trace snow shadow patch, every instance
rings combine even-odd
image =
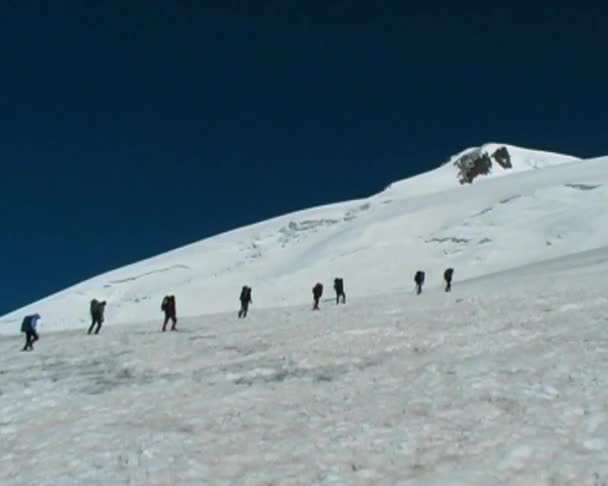
[[[162,380],[176,378],[176,374],[161,374],[148,370],[141,370],[130,364],[120,362],[119,356],[109,356],[102,359],[95,359],[70,365],[68,370],[61,366],[53,369],[52,381],[70,380],[73,384],[73,392],[91,395],[97,395],[109,392],[119,387],[132,386],[144,386]]]
[[[188,338],[192,341],[203,340],[213,340],[217,338],[217,336],[215,335],[196,335]]]
[[[93,395],[102,394],[123,386],[146,385],[155,381],[155,377],[152,373],[146,372],[139,372],[131,367],[118,367],[111,370],[101,370],[90,374],[89,381],[78,390],[82,393]]]
[[[269,343],[261,342],[254,342],[250,344],[240,345],[226,345],[222,347],[222,350],[235,352],[240,355],[245,356],[255,354],[261,352],[267,351],[271,347]]]
[[[155,270],[150,271],[142,274],[115,280],[109,282],[103,287],[108,287],[114,284],[120,284],[134,281],[152,275],[160,273],[165,273],[174,270],[182,269],[185,270],[189,270],[190,268],[189,266],[181,264],[177,264],[172,266]]]
[[[602,186],[600,185],[580,184],[565,184],[565,187],[582,191],[588,191],[596,189]]]
[[[310,234],[315,233],[321,230],[335,225],[341,222],[340,220],[336,219],[323,218],[321,219],[314,219],[298,221],[290,221],[287,226],[280,228],[278,241],[283,247],[288,244],[294,241],[298,241]]]
[[[349,371],[343,366],[332,366],[328,366],[313,368],[290,367],[266,368],[256,368],[239,376],[235,375],[229,375],[229,379],[238,385],[252,385],[262,383],[279,383],[290,380],[299,379],[307,379],[314,382],[330,382]]]
[[[292,363],[286,363],[282,362],[274,363],[266,363],[262,366],[260,366],[246,370],[241,366],[225,370],[227,379],[238,385],[245,385],[250,386],[258,384],[273,383],[280,383],[292,380],[305,380],[318,383],[327,382],[332,382],[351,372],[360,371],[369,367],[375,366],[379,363],[371,360],[367,360],[360,363],[344,364],[330,364],[312,367],[302,367]]]
[[[514,195],[503,199],[498,202],[501,204],[506,204],[510,202],[514,201],[522,197],[521,195]]]
[[[371,204],[370,203],[366,203],[353,208],[348,210],[344,215],[343,220],[346,222],[351,221],[357,218],[358,215],[362,212],[367,211],[371,208]]]
[[[471,240],[469,238],[459,237],[435,237],[425,241],[427,242],[425,243],[447,243],[445,242],[460,244],[465,244],[470,242]]]
[[[488,213],[494,210],[494,208],[492,207],[487,207],[489,208],[485,208],[478,212],[472,215],[472,217],[478,217]]]

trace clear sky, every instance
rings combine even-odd
[[[608,154],[608,79],[605,24],[608,8],[598,1],[589,9],[583,3],[559,1],[491,2],[311,0],[223,1],[49,1],[7,0],[0,3],[0,164],[3,184],[0,193],[0,268],[3,272],[0,314],[91,276],[235,227],[301,208],[369,195],[391,182],[434,167],[459,150],[490,140],[585,156]]]

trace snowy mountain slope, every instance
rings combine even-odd
[[[479,177],[471,185],[458,182],[458,169],[448,164],[426,174],[394,184],[385,191],[369,198],[304,210],[232,231],[108,273],[84,282],[0,319],[0,333],[17,333],[22,314],[35,310],[42,313],[46,330],[84,327],[88,319],[88,303],[93,298],[108,300],[107,324],[158,319],[160,301],[166,293],[176,293],[179,315],[186,316],[237,310],[239,288],[246,283],[253,287],[254,309],[308,303],[313,282],[323,281],[329,295],[334,276],[344,276],[348,298],[397,291],[411,291],[414,270],[425,269],[429,286],[440,285],[443,269],[448,266],[456,267],[455,280],[463,280],[530,263],[608,245],[608,229],[605,224],[605,204],[608,199],[608,158],[580,160],[509,147],[511,164],[516,170],[504,177]],[[484,146],[483,150],[492,151],[494,146]],[[545,167],[541,170],[526,170],[534,167]]]
[[[394,183],[388,188],[402,193],[406,192],[410,196],[445,190],[464,184],[459,178],[463,167],[470,167],[480,163],[484,158],[490,165],[486,174],[481,174],[473,179],[471,183],[490,178],[552,167],[559,165],[582,161],[578,158],[554,153],[528,149],[506,144],[489,143],[479,147],[468,148],[453,156],[445,163],[437,169],[417,176]]]
[[[456,283],[452,295],[430,288],[418,297],[401,292],[358,298],[341,307],[324,301],[320,312],[311,313],[309,305],[258,310],[241,322],[231,313],[183,319],[181,333],[159,333],[156,322],[107,327],[99,337],[85,337],[80,330],[44,334],[33,353],[14,352],[23,343],[20,336],[0,337],[1,394],[0,407],[0,483],[15,485],[129,484],[151,486],[173,484],[253,485],[274,484],[304,485],[497,486],[603,485],[608,483],[608,319],[608,247]]]

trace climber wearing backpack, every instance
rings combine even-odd
[[[421,294],[422,290],[422,287],[424,283],[425,277],[425,272],[421,271],[417,271],[415,275],[414,280],[416,285],[416,289],[417,295]]]
[[[245,318],[247,315],[249,305],[252,303],[252,299],[251,295],[252,289],[247,286],[243,286],[241,291],[240,298],[241,308],[238,314],[238,318]]]
[[[322,298],[323,290],[323,285],[320,283],[316,283],[312,290],[314,302],[313,305],[313,310],[319,310],[319,303],[321,296]]]
[[[36,313],[36,314],[25,316],[22,322],[21,331],[23,333],[25,333],[25,343],[24,347],[21,351],[26,351],[33,350],[33,343],[39,340],[39,336],[37,332],[37,328],[39,324],[40,320],[40,315]]]
[[[444,279],[446,283],[445,291],[448,292],[452,291],[451,290],[451,286],[453,274],[454,271],[453,268],[449,268],[445,270],[444,275]]]
[[[334,289],[336,293],[336,305],[340,304],[339,303],[340,298],[342,298],[342,303],[345,304],[345,296],[343,279],[341,278],[335,278],[334,281]]]
[[[97,324],[94,334],[99,334],[102,325],[104,321],[104,316],[106,301],[102,301],[100,302],[95,299],[93,299],[90,304],[90,312],[92,321],[91,325],[88,330],[89,336],[93,331],[94,328]]]
[[[171,295],[168,295],[164,297],[161,305],[161,309],[165,315],[164,322],[161,330],[165,333],[168,322],[171,321],[172,323],[171,331],[176,331],[177,318],[176,315],[176,305],[175,296]]]

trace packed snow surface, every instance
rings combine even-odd
[[[417,297],[411,292],[361,298],[337,307],[329,296],[315,313],[306,305],[253,311],[246,320],[238,320],[234,312],[181,320],[179,333],[160,333],[159,321],[104,328],[99,336],[86,336],[83,330],[43,334],[33,353],[16,353],[22,339],[13,336],[0,338],[0,485],[163,485],[180,484],[247,485],[607,485],[608,481],[608,249],[602,249],[456,284],[451,295],[434,288]]]
[[[608,224],[608,158],[583,160],[508,146],[512,171],[498,168],[466,185],[459,184],[457,162],[468,150],[431,172],[396,183],[370,198],[309,209],[238,229],[91,279],[0,318],[0,484],[15,485],[408,485],[571,485],[608,486]],[[33,352],[21,352],[20,320],[30,311],[42,314],[41,338]],[[160,301],[165,294],[176,294],[179,332],[161,333]],[[106,322],[99,336],[87,336],[89,300],[107,300]],[[240,286],[253,286],[253,304],[247,319],[236,319]],[[344,277],[347,305],[335,305],[331,285],[334,277]],[[318,280],[326,285],[320,312],[311,311],[311,289]],[[422,296],[413,295],[414,271],[426,270],[427,282]],[[442,291],[443,269],[455,267],[453,293]],[[491,154],[500,146],[491,144],[472,150]]]

